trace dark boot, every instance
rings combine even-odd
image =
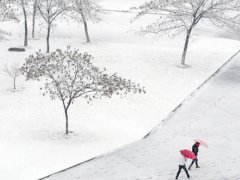
[[[198,159],[195,160],[196,166],[196,168],[200,168],[200,166],[198,164]]]

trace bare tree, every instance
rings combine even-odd
[[[16,81],[17,77],[21,75],[20,66],[18,63],[13,63],[9,65],[5,65],[5,67],[3,71],[10,77],[12,78],[13,82],[13,89],[15,92],[16,88]]]
[[[185,60],[191,34],[195,27],[203,20],[207,20],[217,27],[225,29],[226,28],[238,29],[240,23],[236,21],[235,18],[239,12],[239,4],[238,0],[152,0],[137,8],[141,10],[140,11],[135,18],[136,19],[144,15],[149,14],[157,14],[157,20],[153,23],[148,25],[144,30],[147,33],[172,33],[177,34],[182,32],[186,32],[186,36],[181,60],[181,64],[185,66]]]
[[[22,0],[20,1],[25,1],[24,8],[27,15],[24,15],[26,18],[28,14],[30,16],[32,16],[32,30],[31,34],[32,38],[35,38],[35,28],[37,13],[38,12],[37,5],[39,0]]]
[[[69,47],[66,51],[58,50],[50,54],[46,55],[39,52],[27,58],[25,63],[21,68],[23,72],[25,72],[27,80],[45,80],[45,93],[48,93],[52,99],[58,99],[62,102],[64,110],[66,122],[66,134],[68,134],[68,111],[70,107],[74,102],[77,98],[84,98],[89,102],[94,99],[98,99],[102,97],[107,97],[111,98],[113,94],[118,95],[125,95],[131,92],[134,93],[145,93],[145,90],[138,85],[129,80],[120,77],[115,74],[111,75],[106,74],[105,70],[101,70],[93,65],[90,61],[92,60],[92,56],[87,53],[80,53],[79,50],[71,50]]]
[[[79,21],[83,23],[84,27],[84,30],[86,38],[86,42],[89,43],[90,41],[89,33],[88,30],[88,26],[87,21],[90,20],[96,22],[97,22],[100,20],[99,16],[101,12],[101,7],[97,4],[95,0],[72,0],[71,11],[72,9],[74,13],[72,15],[73,19],[77,20],[79,23]],[[75,13],[79,14],[77,15],[75,15]]]
[[[68,9],[67,2],[68,1],[62,0],[42,0],[37,2],[37,7],[39,11],[41,16],[47,24],[47,35],[46,39],[47,45],[47,50],[45,51],[49,52],[50,50],[50,45],[49,41],[50,37],[52,23],[56,20],[59,15],[60,15]]]

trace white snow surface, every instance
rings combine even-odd
[[[150,180],[169,180],[174,179],[178,168],[178,163],[177,158],[180,154],[180,149],[191,149],[191,145],[194,143],[193,139],[198,138],[204,139],[208,143],[209,149],[200,146],[198,156],[200,168],[196,169],[194,164],[190,173],[191,179],[196,180],[240,180],[240,173],[239,169],[240,165],[240,153],[239,149],[240,145],[240,134],[239,130],[240,126],[240,120],[239,122],[240,113],[239,109],[240,105],[240,53],[236,58],[208,82],[190,98],[184,104],[177,112],[163,123],[159,124],[148,137],[133,144],[120,149],[110,154],[99,157],[96,159],[70,169],[51,176],[45,180]],[[187,179],[185,172],[181,172],[179,179]]]
[[[15,62],[23,63],[25,58],[34,52],[40,50],[45,51],[45,36],[46,27],[42,25],[37,27],[36,39],[29,38],[29,45],[24,53],[15,53],[6,51],[9,47],[22,46],[23,42],[23,22],[18,24],[10,22],[0,23],[0,28],[11,32],[12,36],[6,41],[0,42],[0,148],[0,180],[30,180],[39,178],[123,146],[135,142],[143,137],[165,117],[207,78],[239,49],[240,42],[235,39],[231,32],[224,32],[209,28],[207,24],[202,25],[195,32],[191,40],[186,62],[192,66],[186,69],[175,67],[179,64],[183,45],[184,36],[171,39],[167,36],[159,37],[152,35],[144,35],[138,32],[139,27],[147,23],[151,17],[147,17],[133,23],[129,23],[135,14],[129,13],[109,12],[102,15],[103,21],[97,24],[88,24],[92,43],[86,44],[82,25],[72,22],[67,23],[60,20],[54,24],[51,35],[51,42],[50,47],[52,51],[57,48],[65,48],[69,45],[73,48],[78,48],[82,51],[87,51],[94,56],[93,63],[101,67],[106,67],[109,73],[117,72],[122,76],[130,79],[146,87],[147,94],[141,95],[130,95],[123,99],[116,97],[94,101],[90,106],[82,99],[77,100],[70,110],[69,115],[69,120],[70,135],[64,135],[65,122],[63,109],[59,100],[53,101],[48,97],[43,97],[39,88],[43,85],[38,82],[26,82],[23,76],[17,78],[17,92],[12,92],[12,81],[2,70],[6,64],[11,64]],[[166,151],[171,157],[166,157],[170,163],[164,168],[166,172],[175,171],[175,165],[170,158],[175,155],[179,147],[184,144],[189,145],[194,135],[192,130],[187,137],[189,141],[179,136],[179,143],[176,138],[170,141],[173,153]],[[119,2],[107,0],[101,2],[104,7],[111,9],[125,9],[136,4],[132,1],[126,0]],[[186,131],[191,130],[183,123],[171,131],[161,131],[164,141],[173,136],[174,131],[178,132],[178,128],[186,127]],[[224,152],[228,146],[216,144],[220,152]],[[215,135],[209,134],[209,137],[198,137],[205,139],[212,144],[211,140]],[[224,134],[219,130],[215,130],[220,135]],[[161,138],[156,146],[163,143]],[[233,143],[229,150],[237,144]],[[212,152],[209,147],[208,155]],[[227,122],[224,127],[230,126]],[[235,152],[229,155],[234,157]],[[230,131],[229,137],[234,132]],[[239,132],[236,127],[235,133]],[[166,127],[171,127],[171,123]],[[127,171],[123,168],[122,172]]]

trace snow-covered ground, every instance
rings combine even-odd
[[[7,180],[30,180],[39,178],[101,154],[138,140],[146,134],[187,96],[238,50],[240,43],[232,38],[231,34],[209,29],[208,26],[201,26],[191,40],[187,60],[192,67],[187,69],[177,68],[181,55],[183,44],[183,37],[172,39],[150,35],[144,36],[137,31],[138,27],[149,21],[147,17],[133,24],[129,23],[134,14],[111,12],[103,14],[103,21],[98,24],[89,24],[92,43],[86,45],[82,26],[72,22],[66,23],[60,21],[56,23],[52,31],[51,42],[51,49],[64,48],[68,45],[81,50],[90,52],[95,58],[93,63],[101,67],[106,67],[110,73],[116,72],[120,75],[133,80],[146,87],[147,95],[132,95],[123,100],[117,97],[95,101],[92,105],[88,105],[83,99],[79,99],[70,110],[70,131],[74,131],[68,136],[64,136],[64,114],[60,101],[52,101],[47,97],[43,97],[39,88],[41,84],[37,82],[25,82],[24,77],[20,77],[17,81],[18,91],[13,93],[9,90],[12,86],[12,80],[0,70],[0,142],[1,146],[0,150],[1,168],[0,179]],[[22,63],[28,55],[40,49],[45,50],[45,27],[39,27],[36,39],[29,39],[29,45],[24,53],[7,52],[8,47],[21,46],[23,42],[23,24],[5,23],[0,23],[0,28],[11,31],[12,35],[8,41],[0,42],[0,69],[4,68],[5,64],[16,62]],[[105,8],[119,9],[134,5],[127,0],[116,2],[106,0],[101,2]]]
[[[239,109],[240,105],[240,54],[235,57],[231,63],[226,66],[214,77],[209,81],[199,90],[170,118],[159,126],[145,139],[109,154],[57,174],[51,176],[45,180],[142,180],[168,180],[175,179],[176,173],[178,169],[178,163],[177,159],[180,155],[179,150],[187,148],[191,150],[191,146],[194,142],[193,139],[198,138],[204,139],[208,143],[209,149],[200,146],[198,156],[200,168],[196,169],[195,164],[190,172],[191,179],[196,180],[240,180],[240,173],[239,169],[240,165],[240,154],[239,150],[240,144],[240,134],[239,130],[240,126],[240,120],[239,122],[240,113]],[[183,180],[188,178],[183,170],[179,178]]]

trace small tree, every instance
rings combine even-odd
[[[60,15],[68,9],[67,3],[66,2],[68,1],[62,0],[41,0],[37,1],[37,7],[39,11],[41,16],[47,24],[47,35],[46,39],[47,45],[47,54],[50,50],[50,44],[49,39],[50,41],[50,35],[52,23],[56,20],[59,15]]]
[[[140,9],[140,11],[135,18],[136,19],[144,15],[149,14],[156,14],[158,18],[154,23],[148,25],[144,30],[144,32],[149,33],[171,33],[175,34],[185,32],[186,36],[184,47],[181,60],[181,64],[185,66],[185,60],[191,34],[195,27],[203,20],[207,20],[217,27],[225,29],[228,28],[234,29],[238,29],[239,24],[234,17],[239,13],[239,7],[238,0],[169,0],[152,0],[137,8],[134,9]]]
[[[20,66],[18,63],[14,63],[10,65],[5,65],[5,67],[3,71],[10,77],[12,78],[13,82],[13,90],[15,91],[17,87],[16,86],[16,81],[17,77],[21,75]]]
[[[86,42],[89,43],[90,41],[87,22],[89,20],[96,22],[97,22],[100,20],[99,15],[101,12],[101,7],[97,4],[95,0],[72,0],[72,5],[70,5],[70,10],[74,10],[72,12],[72,18],[77,21],[80,22],[82,22],[84,26],[84,30],[86,38]],[[77,16],[76,14],[77,12]]]
[[[79,50],[75,50],[71,51],[69,47],[66,51],[58,50],[50,54],[46,55],[39,52],[34,55],[29,56],[26,60],[25,64],[21,68],[26,75],[26,80],[45,80],[44,94],[49,94],[52,100],[57,99],[61,100],[64,110],[66,122],[66,134],[68,134],[68,111],[71,105],[76,99],[81,97],[85,99],[89,102],[94,99],[98,99],[104,96],[111,98],[113,94],[120,95],[125,95],[131,92],[136,93],[143,93],[145,92],[143,88],[129,80],[120,77],[116,74],[110,75],[106,74],[105,70],[101,70],[93,65],[90,61],[92,60],[92,56],[87,53],[80,53]]]

